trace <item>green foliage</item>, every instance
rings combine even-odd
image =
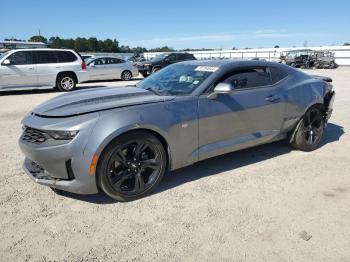
[[[173,52],[176,50],[172,48],[167,46],[164,46],[160,48],[155,48],[147,50],[150,52]]]
[[[146,48],[138,46],[133,48],[128,46],[123,45],[119,46],[119,42],[115,39],[111,39],[99,40],[95,37],[86,38],[84,37],[78,37],[75,39],[70,38],[68,39],[63,39],[57,36],[52,37],[51,36],[47,42],[47,39],[41,36],[33,36],[29,39],[32,41],[48,43],[49,47],[54,48],[62,48],[73,49],[79,52],[93,52],[116,53],[133,53],[138,54],[143,53],[148,51],[153,52],[172,52],[176,50],[172,48],[167,46],[165,46],[148,50]]]
[[[31,42],[38,42],[47,43],[47,39],[44,37],[40,35],[36,35],[32,36],[29,40]]]

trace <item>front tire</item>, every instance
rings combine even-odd
[[[57,77],[56,86],[59,91],[61,91],[65,92],[74,90],[76,86],[77,82],[75,76],[71,74],[62,74]]]
[[[165,150],[161,142],[153,135],[147,132],[139,131],[134,131],[119,137],[110,143],[103,152],[100,158],[97,169],[97,182],[100,188],[109,196],[119,201],[132,201],[143,197],[149,194],[158,186],[162,179],[166,170],[166,155]]]
[[[152,74],[160,70],[162,68],[158,67],[153,67],[152,70]]]
[[[291,142],[291,146],[299,150],[306,151],[310,151],[315,150],[318,146],[322,138],[324,132],[325,122],[323,114],[322,106],[313,106],[306,112],[300,123],[296,128],[297,128]]]

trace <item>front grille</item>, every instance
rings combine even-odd
[[[31,143],[40,144],[45,142],[48,138],[47,134],[46,134],[42,131],[35,129],[27,127],[26,127],[23,134],[22,139],[23,141]]]

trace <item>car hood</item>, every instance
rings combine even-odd
[[[107,88],[92,89],[77,91],[61,95],[52,99],[51,99],[35,108],[32,112],[36,115],[44,117],[65,117],[78,115],[122,107],[139,105],[144,104],[164,102],[175,98],[172,96],[158,96],[149,91],[134,87],[109,87]]]

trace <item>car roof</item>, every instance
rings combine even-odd
[[[202,66],[219,67],[236,67],[261,66],[281,66],[281,64],[280,63],[272,62],[257,60],[237,60],[228,59],[224,60],[192,60],[181,62],[180,61],[181,64],[194,65]]]
[[[75,52],[74,50],[70,49],[61,49],[45,48],[25,48],[21,49],[16,49],[10,50],[14,52],[17,51],[68,51]]]

